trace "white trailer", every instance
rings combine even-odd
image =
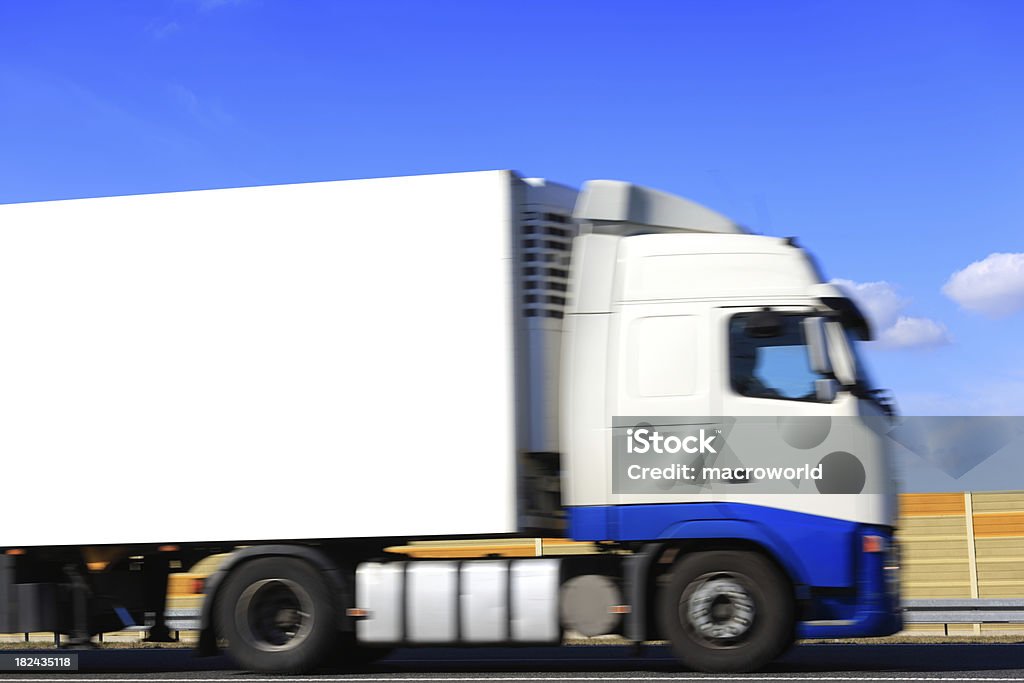
[[[489,172],[207,191],[4,206],[0,218],[0,359],[0,438],[7,478],[28,483],[6,493],[8,506],[40,510],[17,525],[0,529],[0,546],[51,545],[514,533],[519,529],[515,497],[512,243],[508,235],[521,210],[509,172]],[[160,516],[113,516],[103,525],[65,524],[67,510],[100,510],[142,496],[166,509]],[[61,506],[37,506],[41,494],[61,501]],[[281,513],[295,503],[302,514]]]

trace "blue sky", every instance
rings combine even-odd
[[[7,202],[506,167],[572,184],[595,177],[627,179],[691,197],[767,234],[795,235],[816,254],[828,276],[850,281],[884,333],[867,352],[879,383],[894,390],[904,414],[1024,414],[1024,132],[1024,2],[517,2],[275,2],[270,0],[56,1],[0,0],[0,202]]]

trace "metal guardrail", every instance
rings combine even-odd
[[[903,601],[904,622],[908,624],[963,624],[986,623],[1024,623],[1024,599],[920,599]]]
[[[904,601],[903,606],[904,623],[909,624],[963,624],[986,623],[1024,623],[1024,599],[921,599]],[[199,629],[199,610],[194,608],[168,610],[165,617],[168,628],[177,631],[190,631]]]
[[[174,608],[166,610],[165,616],[165,622],[168,628],[173,631],[189,631],[198,630],[200,625],[200,610],[197,608]]]

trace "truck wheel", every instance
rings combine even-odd
[[[229,652],[240,666],[248,670],[272,673],[298,673],[310,671],[322,663],[336,642],[338,618],[334,600],[323,577],[309,564],[293,558],[274,557],[251,560],[230,574],[222,592],[218,597],[217,624],[220,636],[227,639]]]
[[[758,553],[737,551],[713,551],[686,555],[676,563],[669,582],[661,592],[660,621],[662,632],[669,640],[676,657],[691,669],[707,672],[745,672],[759,669],[779,655],[790,641],[795,630],[795,606],[789,581],[773,563]]]

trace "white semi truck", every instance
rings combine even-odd
[[[667,639],[685,665],[710,672],[758,669],[798,638],[880,636],[900,629],[893,535],[896,511],[884,440],[871,423],[889,413],[857,361],[854,346],[870,332],[855,304],[821,277],[808,254],[791,240],[755,235],[721,215],[681,198],[622,182],[593,180],[578,191],[504,170],[18,204],[0,205],[0,442],[5,504],[0,536],[0,632],[54,631],[73,644],[150,619],[152,639],[166,635],[163,614],[168,572],[213,552],[232,552],[206,584],[199,648],[206,654],[225,646],[242,667],[265,672],[306,672],[336,655],[352,663],[397,646],[561,643],[564,633],[620,634],[635,642]],[[695,430],[684,451],[714,451],[728,420],[740,444],[746,418],[760,417],[752,453],[787,442],[814,465],[853,458],[837,481],[789,481],[781,492],[733,482],[688,481],[629,458],[660,431]],[[387,550],[413,541],[542,536],[594,542],[598,553],[534,558],[414,559]]]

